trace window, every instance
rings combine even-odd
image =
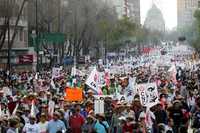
[[[20,41],[23,41],[23,35],[24,37],[23,30],[21,28],[20,32],[19,37],[20,35],[19,39],[20,37]]]

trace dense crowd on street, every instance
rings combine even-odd
[[[85,84],[87,77],[86,75],[71,75],[71,72],[64,69],[60,71],[60,76],[52,79],[52,71],[43,71],[36,73],[29,71],[17,72],[13,70],[13,71],[0,70],[0,100],[1,104],[0,109],[0,132],[3,133],[82,133],[186,133],[192,130],[197,133],[200,132],[200,92],[199,88],[200,72],[200,67],[196,64],[195,69],[191,68],[186,68],[176,67],[175,79],[172,78],[168,71],[169,67],[158,67],[157,72],[152,72],[150,67],[139,67],[132,69],[129,73],[113,74],[109,75],[109,84],[101,87],[102,93],[100,94]],[[157,86],[159,103],[149,108],[141,103],[140,95],[134,90],[132,99],[128,101],[110,97],[109,96],[117,92],[122,95],[123,95],[126,89],[131,83],[130,79],[136,76],[136,84],[155,82]],[[78,89],[81,88],[83,95],[83,100],[79,101],[69,101],[64,98],[66,91],[67,86]],[[95,108],[95,95],[104,95],[104,109],[103,113],[96,113]],[[54,103],[52,108],[51,102]]]

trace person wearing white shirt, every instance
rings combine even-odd
[[[38,124],[39,129],[39,133],[47,133],[48,121],[47,123],[45,114],[41,114],[40,118],[40,122]]]
[[[26,123],[23,129],[23,133],[41,133],[39,132],[39,128],[38,124],[35,123],[36,119],[36,118],[31,116],[29,119],[30,119],[30,123]]]

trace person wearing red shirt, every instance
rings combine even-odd
[[[75,105],[75,110],[72,110],[72,116],[70,116],[69,121],[70,128],[72,133],[82,133],[82,129],[81,129],[84,123],[84,119],[82,115],[80,113],[80,105]]]

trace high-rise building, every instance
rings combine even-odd
[[[140,24],[140,0],[104,0],[104,2],[107,2],[110,6],[114,8],[118,15],[118,17],[119,19],[123,17],[124,16],[126,16],[130,18],[131,20],[137,24]]]
[[[177,0],[177,24],[178,28],[183,28],[187,26],[190,26],[194,21],[194,14],[195,10],[199,8],[200,6],[200,0]]]
[[[140,20],[141,22],[140,17],[140,0],[127,0],[128,10],[128,15],[131,19],[132,20],[137,24],[140,24]]]

